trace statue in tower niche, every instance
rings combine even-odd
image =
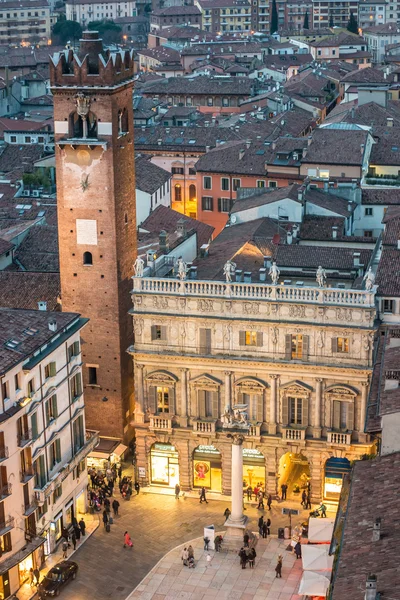
[[[81,117],[83,126],[83,138],[86,138],[88,133],[87,121],[87,117],[89,113],[90,109],[90,98],[82,92],[78,92],[75,97],[76,99],[76,107],[78,115]]]

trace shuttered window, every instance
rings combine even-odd
[[[309,355],[309,335],[296,335],[286,334],[285,337],[285,358],[288,360],[296,359],[299,360],[307,360]]]
[[[54,395],[46,401],[45,405],[46,423],[47,425],[58,416],[57,405],[57,397],[54,393]]]
[[[256,394],[238,393],[238,400],[239,404],[246,404],[248,408],[247,409],[248,414],[251,421],[259,422],[263,422],[263,394]]]
[[[199,350],[200,354],[211,354],[211,329],[207,328],[200,328],[199,331]]]
[[[347,402],[343,402],[338,400],[333,402],[333,410],[332,429],[340,431],[352,431],[354,428],[354,403]]]
[[[218,198],[218,211],[221,212],[228,213],[230,212],[233,205],[234,201],[233,199],[225,198]]]
[[[254,331],[239,331],[239,346],[256,346],[261,347],[263,344],[263,333]]]
[[[45,366],[44,371],[45,379],[47,379],[56,375],[56,362],[50,362]]]
[[[68,360],[70,361],[75,357],[79,355],[80,350],[79,345],[79,341],[76,341],[68,347]]]
[[[202,210],[205,211],[213,211],[213,198],[204,196],[203,198],[202,196]]]
[[[299,425],[304,426],[308,426],[309,422],[309,399],[306,397],[295,397],[289,396],[282,399],[282,425],[285,426],[290,425],[294,427]]]
[[[151,337],[152,341],[166,341],[167,339],[167,330],[166,326],[156,325],[152,325],[151,328]]]
[[[218,392],[209,390],[197,390],[198,406],[198,413],[200,418],[218,418],[219,414],[218,405]]]

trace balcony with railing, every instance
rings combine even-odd
[[[10,516],[7,517],[3,519],[5,520],[0,520],[0,536],[4,535],[12,529],[14,528],[15,521],[14,517]]]
[[[248,432],[247,436],[248,435],[251,437],[260,437],[261,433],[261,427],[262,423],[251,423]]]
[[[29,502],[22,505],[22,512],[24,516],[28,516],[32,514],[38,507],[38,504],[35,496],[33,496],[29,501]]]
[[[28,466],[21,470],[20,473],[20,479],[21,483],[25,483],[31,479],[35,474],[33,466]]]
[[[1,462],[9,457],[9,453],[8,448],[7,446],[1,446],[0,449],[0,462]]]
[[[327,434],[327,440],[328,444],[338,445],[343,446],[350,446],[351,444],[351,433],[344,433],[340,432],[328,431]]]
[[[32,431],[30,428],[18,433],[17,438],[17,442],[19,447],[23,447],[27,445],[28,443],[32,441]]]
[[[150,418],[150,427],[149,425],[150,430],[161,430],[172,431],[173,425],[173,419],[172,415],[151,415]]]
[[[292,426],[290,427],[283,427],[282,430],[282,436],[283,440],[292,441],[305,441],[306,429],[305,427],[296,426]]]
[[[215,433],[216,431],[216,419],[210,419],[204,418],[202,419],[198,419],[194,421],[193,426],[193,433],[197,434],[210,433]]]
[[[3,499],[11,495],[12,493],[12,485],[11,483],[7,483],[0,486],[0,499]]]

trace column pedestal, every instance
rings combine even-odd
[[[243,513],[243,459],[242,446],[244,439],[243,434],[232,434],[232,451],[231,494],[232,498],[231,507],[231,514],[226,521],[224,525],[227,529],[227,533],[224,537],[224,547],[227,547],[226,544],[230,540],[234,547],[233,550],[242,545],[243,535],[249,519]]]

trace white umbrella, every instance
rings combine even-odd
[[[309,518],[308,538],[309,542],[320,542],[329,543],[331,540],[333,531],[334,523],[334,518]]]
[[[325,597],[328,588],[330,584],[330,580],[322,574],[312,571],[304,571],[300,584],[298,594],[305,596],[320,596]]]
[[[334,556],[329,556],[329,544],[323,544],[314,545],[310,544],[302,544],[302,562],[304,571],[317,571],[332,570],[333,560]]]

